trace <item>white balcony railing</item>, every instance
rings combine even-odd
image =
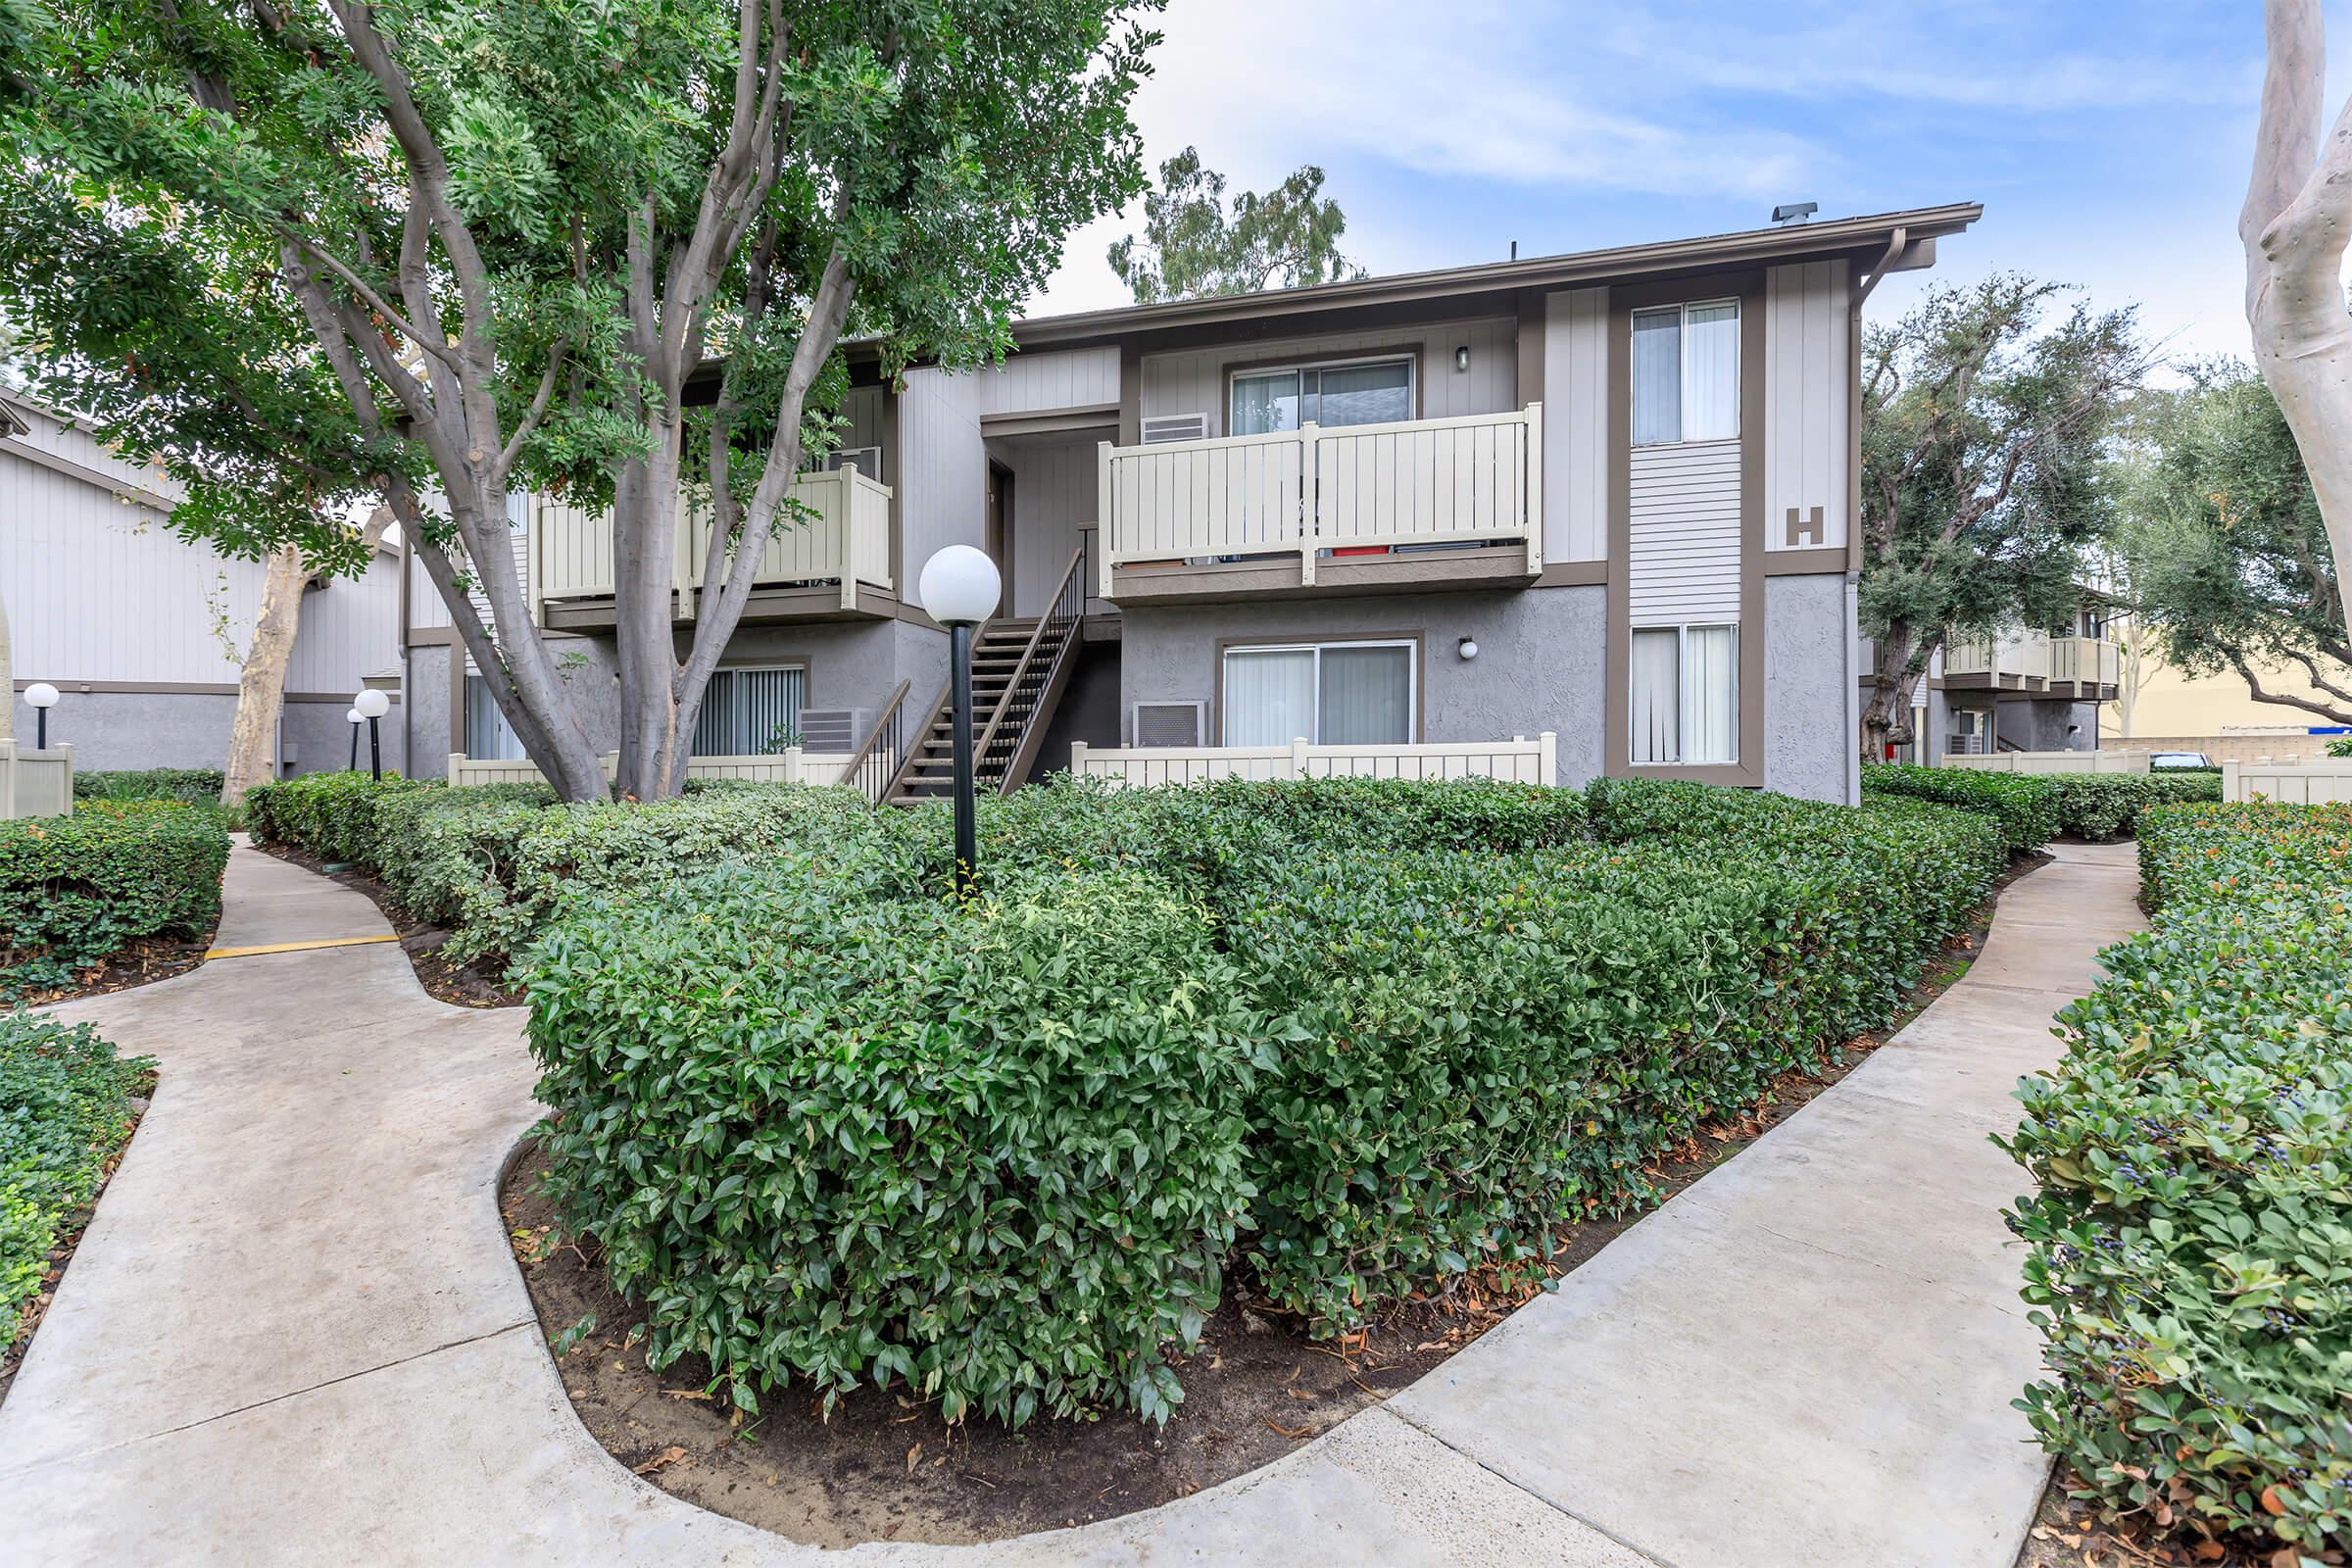
[[[1099,457],[1100,592],[1111,598],[1115,568],[1140,563],[1204,563],[1240,557],[1297,557],[1303,585],[1313,585],[1321,552],[1377,553],[1402,547],[1511,541],[1525,546],[1529,571],[1541,569],[1543,431],[1540,403],[1519,412],[1340,427],[1306,425],[1296,431],[1124,447],[1102,444]]]
[[[2113,642],[2095,638],[2070,637],[2052,640],[2050,648],[2050,679],[2055,682],[2113,686],[2120,684],[2120,646]]]
[[[1978,676],[2000,678],[2018,677],[2037,688],[2052,682],[2114,685],[2120,680],[2120,650],[2116,643],[2095,638],[2052,637],[2042,632],[2014,632],[1996,638],[1953,638],[1945,646],[1942,668],[1946,678]]]
[[[838,583],[843,609],[856,609],[858,585],[891,590],[890,490],[851,466],[800,475],[788,495],[813,516],[788,510],[779,513],[758,569],[756,584]],[[609,597],[615,593],[610,516],[543,500],[533,518],[531,588],[538,601]],[[701,588],[711,521],[706,510],[687,511],[678,529],[672,585],[681,596],[681,613],[693,614],[693,595]]]

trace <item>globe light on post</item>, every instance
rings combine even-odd
[[[356,694],[351,710],[367,720],[368,728],[371,779],[377,782],[381,780],[379,720],[388,710],[390,705],[389,698],[381,691],[368,689]]]
[[[365,718],[356,707],[347,710],[347,720],[351,727],[350,733],[351,737],[350,753],[347,770],[356,772],[360,728]]]
[[[974,629],[998,609],[1002,585],[997,567],[984,552],[966,545],[953,545],[937,553],[925,563],[918,579],[918,597],[927,614],[951,630],[955,837],[957,892],[967,896],[972,892],[976,856],[976,787],[973,744],[972,646]]]
[[[55,686],[46,682],[34,682],[27,686],[24,694],[26,702],[36,712],[36,750],[47,751],[46,729],[47,711],[59,702],[59,691]]]

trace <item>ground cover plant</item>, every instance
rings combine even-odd
[[[223,784],[223,771],[217,768],[156,768],[148,769],[75,772],[73,783],[75,800],[172,800],[195,806],[218,805]]]
[[[2025,1294],[2043,1338],[2047,1374],[2019,1400],[2040,1439],[2114,1514],[2140,1514],[2191,1535],[2252,1539],[2315,1561],[2326,1547],[2352,1547],[2352,808],[2173,804],[2144,810],[2138,835],[2144,891],[2157,907],[2151,928],[2106,953],[2107,979],[2059,1015],[2069,1046],[2060,1066],[2020,1086],[2026,1116],[2007,1147],[2041,1189],[2008,1216],[2030,1247]]]
[[[0,1349],[15,1342],[24,1325],[24,1313],[40,1291],[52,1251],[75,1214],[96,1196],[114,1157],[129,1137],[134,1117],[131,1101],[151,1083],[155,1064],[148,1058],[122,1058],[86,1024],[72,1027],[19,1009],[0,1014]]]
[[[1995,823],[1911,800],[1852,809],[1693,785],[1612,783],[1584,793],[1474,782],[1324,781],[1128,791],[1067,780],[984,803],[979,897],[955,899],[944,811],[880,813],[883,829],[818,840],[666,891],[614,886],[564,900],[527,957],[553,1191],[565,1225],[606,1245],[614,1285],[646,1307],[654,1354],[707,1356],[715,1386],[753,1402],[794,1375],[833,1390],[875,1379],[1007,1421],[1121,1406],[1158,1417],[1181,1393],[1158,1346],[1187,1344],[1230,1266],[1322,1332],[1342,1332],[1387,1302],[1482,1275],[1525,1281],[1541,1270],[1555,1227],[1647,1202],[1641,1168],[1706,1120],[1748,1106],[1775,1076],[1886,1015],[1926,957],[1977,908],[2008,858]]]
[[[143,938],[172,934],[200,935],[218,922],[221,880],[229,847],[226,830],[214,813],[176,803],[82,801],[70,815],[0,822],[0,1000],[69,986],[81,974]]]
[[[1872,763],[1864,767],[1864,789],[1871,794],[1908,796],[1984,812],[2002,821],[2014,848],[2029,849],[2062,833],[2102,841],[2133,832],[2138,813],[2147,807],[2178,802],[2218,802],[2222,796],[2219,770],[2117,773],[2012,774],[1971,769]]]

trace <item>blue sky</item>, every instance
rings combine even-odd
[[[1502,258],[1515,238],[1526,256],[1757,226],[1779,200],[1817,200],[1824,218],[1972,199],[1986,204],[1984,221],[1944,246],[1935,279],[1964,281],[2003,268],[2081,284],[2097,305],[2138,302],[2147,327],[2180,354],[2242,352],[2241,264],[2233,227],[2248,166],[2261,69],[2261,6],[2254,0],[1954,0],[1950,3],[1701,0],[1173,0],[1136,117],[1152,164],[1190,142],[1239,185],[1264,187],[1301,162],[1320,162],[1349,220],[1348,253],[1377,273]],[[1139,215],[1079,232],[1038,314],[1124,303],[1102,252]],[[1922,283],[1898,275],[1873,298],[1874,318],[1902,310]],[[2352,35],[2349,5],[2331,40],[2339,62]]]

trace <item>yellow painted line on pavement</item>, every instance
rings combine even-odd
[[[330,939],[271,945],[231,948],[214,948],[203,955],[207,959],[257,956],[392,942],[399,940],[396,935],[382,935]]]

